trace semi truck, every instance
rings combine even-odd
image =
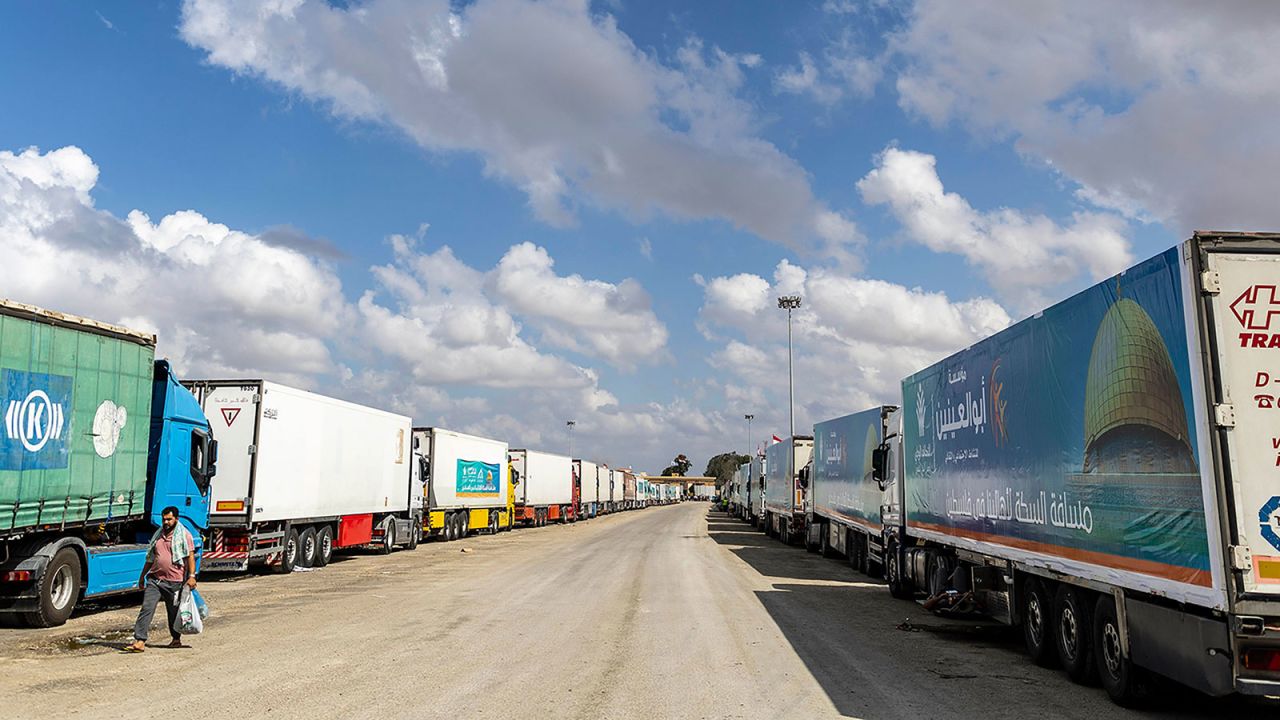
[[[806,479],[800,471],[808,464],[813,448],[813,437],[801,435],[787,438],[766,447],[766,456],[763,507],[763,525],[766,533],[788,544],[804,537],[806,516]]]
[[[602,497],[607,497],[607,478],[605,482],[604,494],[601,493],[600,467],[594,462],[579,459],[575,459],[573,463],[579,498],[577,512],[578,517],[582,519],[596,517],[601,511]]]
[[[431,536],[450,541],[463,538],[473,531],[486,530],[493,534],[512,528],[516,493],[510,479],[507,442],[431,427],[420,427],[413,430],[413,450],[419,477],[425,478],[424,530]]]
[[[746,489],[746,496],[745,519],[754,526],[760,529],[764,529],[764,508],[763,510],[766,460],[765,455],[758,453],[752,457],[750,472]]]
[[[874,474],[888,493],[883,513],[887,579],[891,592],[902,597],[925,595],[933,605],[1020,626],[1030,657],[1041,663],[1057,662],[1078,682],[1100,681],[1114,700],[1125,704],[1141,698],[1153,673],[1205,692],[1280,695],[1280,420],[1280,234],[1198,232],[1184,242],[903,380],[903,409],[891,415],[887,441],[873,460]]]
[[[739,465],[735,472],[730,499],[729,513],[735,517],[747,519],[747,508],[748,504],[747,497],[749,490],[752,463],[748,461]]]
[[[876,575],[883,566],[883,526],[881,512],[885,494],[874,474],[873,459],[888,433],[887,424],[897,406],[880,406],[871,409],[818,423],[814,427],[814,445],[808,472],[810,505],[808,515],[806,549],[828,556],[835,552],[844,555],[853,567],[868,575]]]
[[[243,572],[256,565],[281,573],[327,565],[336,550],[372,546],[387,554],[399,545],[414,549],[420,541],[422,484],[413,475],[410,444],[411,422],[408,417],[260,379],[204,379],[185,382],[209,417],[220,442],[222,460],[218,477],[212,488],[207,545],[202,570],[206,572]]]
[[[515,496],[513,520],[529,526],[544,526],[548,522],[568,522],[574,519],[575,489],[573,461],[568,457],[524,449],[515,449],[508,452],[512,485]]]
[[[178,507],[180,521],[195,540],[198,559],[201,534],[207,524],[208,494],[218,452],[209,423],[194,397],[179,384],[167,360],[155,360],[155,335],[6,300],[0,300],[0,463],[0,612],[36,627],[63,625],[80,601],[137,590],[149,542],[167,506]]]
[[[639,501],[637,494],[638,490],[638,485],[636,476],[628,469],[624,469],[619,471],[615,471],[616,475],[621,475],[622,505],[622,509],[633,509],[638,507]]]

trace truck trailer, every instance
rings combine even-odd
[[[628,469],[617,471],[615,477],[621,476],[622,503],[623,509],[634,509],[638,507],[640,502],[637,494],[638,490],[638,485],[636,476]]]
[[[575,476],[578,488],[578,499],[577,515],[580,519],[593,518],[601,512],[602,497],[607,497],[607,479],[605,483],[604,494],[601,493],[600,467],[594,462],[579,459],[575,459],[573,463]]]
[[[164,507],[178,507],[180,520],[195,540],[199,563],[200,537],[207,523],[208,494],[218,451],[207,419],[193,396],[178,383],[167,361],[155,359],[155,335],[0,299],[0,414],[5,418],[0,441],[0,611],[34,627],[63,625],[79,601],[137,590],[151,536],[160,525]]]
[[[759,453],[752,457],[750,472],[746,489],[746,496],[745,519],[757,528],[764,529],[764,511],[763,507],[764,499],[765,471],[767,464],[765,455]]]
[[[186,382],[210,418],[220,443],[223,461],[212,491],[208,539],[203,568],[207,572],[242,572],[257,564],[279,573],[328,565],[335,550],[372,545],[387,554],[397,546],[416,548],[421,535],[421,483],[413,476],[410,443],[410,418],[261,379],[211,379]]]
[[[806,549],[828,556],[833,552],[845,555],[853,567],[869,575],[877,574],[883,566],[883,527],[881,510],[885,494],[873,472],[873,458],[887,435],[887,423],[896,406],[881,406],[814,425],[814,447],[808,471],[810,503]]]
[[[1059,662],[1073,679],[1086,683],[1098,678],[1114,700],[1125,704],[1141,697],[1153,672],[1214,696],[1229,693],[1280,695],[1280,398],[1280,234],[1198,232],[1189,240],[903,380],[903,409],[891,417],[890,438],[875,460],[876,476],[888,490],[884,537],[888,585],[896,596],[928,595],[932,603],[1021,626],[1028,653],[1039,663]]]
[[[423,427],[413,430],[415,463],[420,477],[426,478],[424,530],[432,536],[448,541],[459,539],[476,530],[486,530],[493,534],[513,527],[515,495],[511,482],[507,443],[439,428]]]
[[[544,526],[548,521],[568,522],[574,519],[575,495],[574,469],[573,462],[569,457],[522,449],[515,449],[508,452],[512,485],[515,493],[514,520],[529,526]]]
[[[788,544],[805,536],[806,504],[805,479],[800,471],[808,464],[813,448],[813,438],[809,436],[794,436],[769,445],[766,449],[766,460],[763,503],[764,529],[766,533]]]

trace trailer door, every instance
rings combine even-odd
[[[204,397],[204,408],[219,446],[218,470],[212,484],[210,500],[210,514],[212,519],[227,522],[239,517],[246,519],[251,511],[252,482],[257,438],[258,415],[261,396],[260,388],[255,385],[228,385],[209,387]]]
[[[1224,461],[1229,472],[1234,514],[1232,565],[1240,571],[1245,593],[1280,595],[1280,254],[1210,252],[1206,254],[1205,283],[1216,345],[1210,359],[1215,362],[1221,389],[1221,404],[1215,411],[1224,439]]]

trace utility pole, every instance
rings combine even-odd
[[[751,423],[754,418],[754,414],[745,414],[744,417],[748,425],[748,455],[752,457],[755,455],[752,443]]]
[[[568,434],[568,453],[571,459],[573,458],[573,432],[576,422],[572,420],[566,422]]]
[[[787,311],[788,344],[788,371],[789,393],[789,430],[791,439],[795,437],[794,412],[794,388],[793,365],[792,313],[801,306],[801,298],[798,294],[790,296],[783,296],[778,298],[778,307]]]

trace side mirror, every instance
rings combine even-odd
[[[520,483],[521,475],[518,470],[512,469],[510,473],[511,475],[511,480],[513,485],[517,485]]]
[[[420,449],[420,437],[415,435],[412,439],[412,449],[416,450]]]
[[[809,484],[810,470],[810,466],[806,466],[801,469],[798,476],[798,484],[803,489],[807,489]]]
[[[872,451],[872,475],[874,480],[880,485],[882,489],[887,485],[887,479],[886,474],[888,458],[888,445],[883,443]]]

